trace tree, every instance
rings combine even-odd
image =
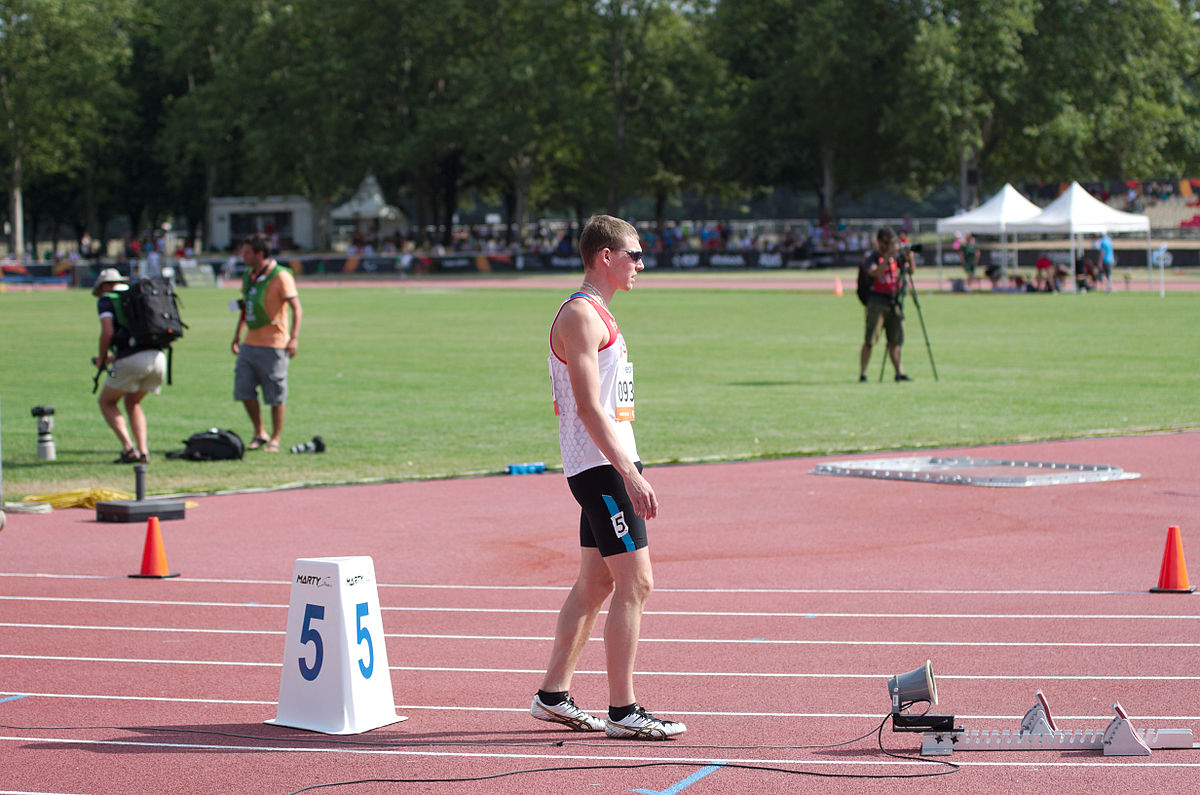
[[[1045,0],[1035,20],[1037,35],[1028,37],[1024,49],[1030,67],[1024,91],[1029,100],[1017,134],[997,143],[993,156],[1007,171],[1046,180],[1122,178],[1131,175],[1182,174],[1184,169],[1200,166],[1200,141],[1195,130],[1198,32],[1195,10],[1172,0]]]
[[[474,155],[467,160],[469,171],[466,178],[487,192],[500,195],[506,208],[509,241],[527,223],[532,202],[545,200],[556,153],[562,153],[567,138],[586,129],[579,119],[583,111],[579,88],[584,72],[579,69],[579,22],[585,17],[577,4],[551,0],[491,0],[474,4],[480,29],[467,45],[459,48],[462,87],[461,122],[468,131],[467,148]]]
[[[264,3],[237,55],[242,92],[239,121],[245,181],[259,193],[274,192],[281,188],[296,189],[312,201],[318,247],[329,247],[328,207],[336,197],[359,184],[365,169],[363,138],[365,118],[355,100],[359,98],[346,50],[355,46],[353,31],[342,28],[341,7],[321,0]]]
[[[242,135],[245,83],[239,67],[248,44],[246,40],[254,28],[253,4],[247,0],[190,0],[187,14],[178,14],[179,0],[148,0],[158,25],[155,34],[170,92],[163,99],[165,118],[155,151],[165,167],[166,181],[164,187],[172,196],[171,207],[189,218],[189,228],[194,230],[198,219],[206,217],[209,200],[216,195],[235,195],[244,192]]]
[[[476,14],[472,4],[462,0],[433,4],[416,0],[377,0],[339,7],[340,22],[354,50],[346,55],[347,70],[345,90],[354,93],[362,110],[359,148],[366,166],[374,171],[387,196],[407,195],[407,212],[421,230],[431,226],[443,226],[443,242],[449,242],[450,222],[457,205],[466,160],[472,155],[466,142],[472,135],[462,104],[468,89],[463,76],[473,73],[462,65],[482,36],[484,14]]]
[[[974,202],[979,185],[1023,178],[1035,181],[1090,180],[1133,175],[1182,175],[1186,168],[1196,168],[1200,140],[1190,120],[1196,113],[1197,26],[1195,10],[1169,0],[1130,0],[1118,3],[1101,0],[1018,0],[1000,5],[983,0],[926,5],[905,68],[901,105],[911,110],[911,124],[900,131],[909,159],[907,182],[916,191],[930,188],[954,173],[956,158],[961,158],[964,207]],[[1003,178],[987,179],[989,173],[1003,174]],[[968,187],[966,174],[977,177]]]
[[[887,123],[888,115],[903,112],[893,102],[901,77],[900,67],[911,41],[913,15],[908,3],[876,0],[727,0],[718,4],[712,19],[716,29],[734,33],[718,40],[721,53],[729,60],[731,72],[744,81],[735,123],[743,133],[755,175],[766,184],[819,185],[823,207],[832,215],[834,198],[842,184],[852,192],[886,183],[902,152]]]
[[[329,246],[328,207],[333,199],[357,185],[365,172],[367,145],[364,134],[363,86],[351,68],[359,43],[348,19],[357,19],[338,5],[311,0],[196,0],[186,23],[164,33],[164,61],[177,78],[180,94],[169,97],[169,111],[160,150],[172,162],[170,183],[179,192],[195,192],[202,170],[204,191],[209,197],[218,184],[257,194],[301,193],[313,203],[318,247]],[[353,9],[363,10],[367,3],[354,3]],[[173,3],[160,0],[164,11]]]
[[[89,142],[96,150],[106,107],[122,105],[126,94],[115,78],[130,57],[127,30],[132,11],[128,0],[94,0],[85,4],[66,0],[0,0],[0,148],[6,168],[13,251],[20,252],[24,247],[24,213],[22,187],[28,181],[55,174],[75,175],[84,164]]]
[[[651,32],[651,44],[641,60],[648,75],[645,107],[632,129],[640,179],[634,182],[634,189],[654,198],[656,227],[661,231],[665,226],[666,204],[684,192],[694,192],[714,199],[735,196],[742,192],[741,181],[729,173],[730,160],[737,161],[739,146],[730,143],[727,132],[734,89],[723,62],[714,53],[705,34],[708,9],[682,9],[661,19]]]
[[[915,194],[924,193],[959,172],[961,206],[971,207],[977,204],[981,165],[1008,137],[1018,133],[1014,128],[1028,99],[1026,93],[1031,67],[1024,48],[1034,32],[1038,0],[1015,0],[1000,4],[985,0],[963,0],[920,7],[925,14],[914,23],[914,44],[905,57],[897,105],[905,111],[893,119],[890,131],[904,146],[908,165],[899,180]]]

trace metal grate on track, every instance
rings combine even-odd
[[[1057,485],[1132,479],[1138,478],[1141,474],[1126,472],[1117,466],[996,459],[987,459],[962,456],[936,456],[932,457],[908,457],[830,462],[817,465],[810,474],[820,474],[960,485],[1000,487],[1019,487]]]

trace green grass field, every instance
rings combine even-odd
[[[668,274],[651,274],[613,303],[636,367],[638,447],[647,463],[744,459],[1197,428],[1197,387],[1192,370],[1200,292],[1123,292],[1081,295],[946,295],[923,291],[921,303],[941,381],[935,383],[916,313],[909,302],[905,364],[915,384],[877,383],[882,344],[875,351],[868,384],[856,383],[862,316],[849,280],[845,296],[798,290],[654,289]],[[252,435],[243,408],[231,397],[233,358],[228,347],[236,320],[226,306],[236,289],[194,288],[181,291],[187,335],[175,348],[174,385],[146,399],[153,456],[146,484],[150,493],[196,493],[300,483],[324,484],[500,472],[508,462],[559,461],[546,364],[548,327],[565,289],[433,289],[417,286],[354,286],[301,289],[305,316],[299,355],[292,363],[284,447],[321,435],[329,447],[323,455],[249,453],[243,461],[200,463],[164,459],[192,433],[213,426],[235,429],[247,442]],[[1,389],[4,500],[87,487],[134,489],[131,467],[111,464],[119,446],[100,416],[90,386],[99,323],[88,291],[48,291],[0,293],[3,377]],[[33,405],[54,405],[58,461],[38,462]]]

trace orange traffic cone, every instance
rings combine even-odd
[[[1180,532],[1178,526],[1170,526],[1169,529],[1157,587],[1150,589],[1151,593],[1193,593],[1197,588],[1189,585]]]
[[[841,296],[844,294],[842,282],[839,276],[835,276],[835,280],[834,291],[835,296]]]
[[[140,573],[128,575],[133,578],[165,578],[178,577],[179,573],[169,573],[165,552],[161,536],[158,517],[153,516],[149,518]]]

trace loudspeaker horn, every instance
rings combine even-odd
[[[906,673],[897,675],[888,680],[889,691],[891,695],[893,712],[899,712],[906,705],[918,702],[926,702],[937,705],[938,701],[936,685],[930,661],[928,659],[924,665]]]

